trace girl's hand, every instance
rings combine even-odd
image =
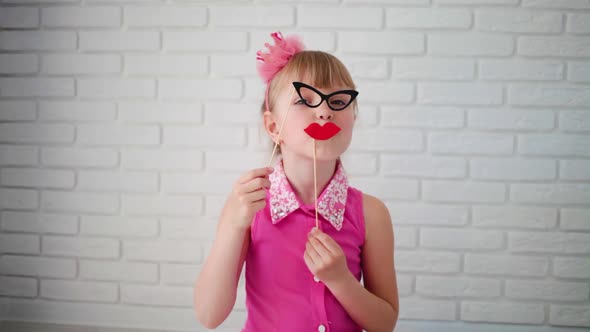
[[[328,235],[315,228],[308,234],[304,258],[305,262],[310,271],[320,280],[325,284],[333,283],[345,279],[350,273],[347,266],[345,254],[337,242]]]
[[[242,175],[234,185],[232,191],[227,199],[221,214],[221,223],[227,223],[240,230],[246,230],[252,223],[254,215],[260,210],[266,206],[265,195],[265,189],[270,187],[270,182],[267,176],[274,171],[271,167],[251,170]]]

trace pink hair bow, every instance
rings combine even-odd
[[[265,54],[261,50],[257,52],[257,69],[259,74],[265,83],[268,84],[279,71],[286,65],[293,55],[304,50],[304,46],[301,40],[298,36],[289,36],[285,38],[283,36],[280,32],[275,32],[270,35],[274,40],[274,45],[270,45],[269,43],[265,43],[265,47],[267,47],[269,51]]]

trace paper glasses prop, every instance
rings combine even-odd
[[[336,91],[327,95],[322,93],[313,87],[301,82],[293,82],[294,89],[288,100],[289,103],[286,114],[281,123],[277,139],[269,161],[270,167],[280,140],[282,130],[291,108],[293,95],[295,90],[301,99],[296,103],[302,103],[311,108],[317,108],[325,101],[329,108],[333,111],[341,111],[345,109],[354,101],[358,94],[356,90],[344,90]],[[314,198],[316,226],[319,230],[317,192],[316,140],[327,140],[335,136],[341,129],[332,122],[326,122],[323,126],[314,121],[307,127],[303,130],[312,138],[313,147],[314,183]]]

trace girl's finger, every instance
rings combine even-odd
[[[327,249],[321,241],[314,236],[310,236],[308,241],[316,252],[317,252],[320,258],[322,258],[322,261],[327,261],[323,258],[327,258],[332,255],[331,251]]]
[[[251,170],[247,172],[241,177],[238,179],[238,183],[242,184],[247,182],[255,178],[259,177],[263,177],[269,174],[273,171],[271,167],[263,167],[265,168],[260,168]]]
[[[318,240],[323,246],[327,250],[333,254],[335,254],[339,253],[341,249],[340,248],[338,244],[328,235],[316,229],[310,234],[312,234],[314,238]]]
[[[270,180],[267,178],[259,177],[257,178],[251,179],[251,180],[238,186],[238,192],[243,193],[250,193],[255,191],[261,188],[269,188],[270,186]]]
[[[308,253],[307,250],[304,254],[304,260],[306,264],[310,270],[311,272],[312,268],[315,268],[315,263]]]
[[[320,255],[309,241],[306,244],[306,253],[311,257],[315,265],[322,263],[322,260]]]
[[[266,192],[263,190],[258,190],[244,195],[245,201],[248,202],[256,202],[262,200],[266,198]]]

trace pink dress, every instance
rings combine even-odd
[[[325,285],[311,274],[305,263],[303,257],[308,234],[315,225],[315,211],[313,205],[303,205],[292,189],[285,175],[281,161],[270,176],[271,186],[266,195],[267,207],[256,214],[251,229],[251,242],[246,260],[246,301],[248,316],[242,332],[303,332],[307,331],[360,332],[363,331],[351,318]],[[342,248],[345,253],[349,270],[360,281],[362,272],[361,267],[361,254],[365,238],[365,230],[361,191],[349,186],[342,164],[338,162],[337,170],[328,184],[318,198],[318,211],[321,230],[333,238]]]

